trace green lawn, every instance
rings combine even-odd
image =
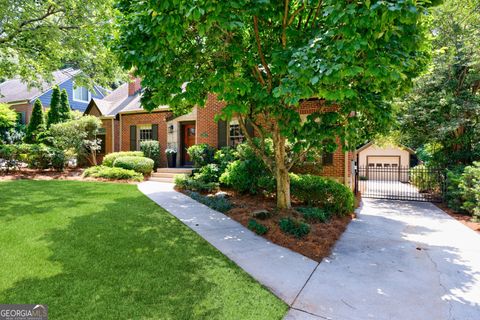
[[[138,191],[136,185],[67,181],[15,181],[0,183],[0,303],[40,303],[49,305],[49,319],[281,319],[287,311],[287,306],[201,238]]]

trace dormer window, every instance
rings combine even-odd
[[[86,87],[79,86],[81,87],[74,87],[73,92],[73,99],[74,101],[85,102],[89,102],[90,100],[90,93]]]

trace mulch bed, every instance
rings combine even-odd
[[[266,210],[273,213],[271,217],[263,220],[255,219],[270,229],[263,237],[276,244],[290,249],[316,261],[320,261],[329,255],[334,245],[346,229],[347,226],[354,216],[353,214],[345,217],[334,217],[326,223],[315,223],[309,222],[311,229],[309,234],[303,238],[298,239],[281,231],[277,222],[284,217],[291,216],[299,217],[299,214],[294,210],[280,211],[276,210],[276,203],[275,198],[262,195],[241,195],[229,190],[222,190],[228,193],[228,198],[234,206],[234,207],[225,214],[243,225],[247,227],[248,222],[252,217],[252,213],[258,210]],[[293,202],[292,205],[295,208],[301,204]]]
[[[471,229],[480,233],[480,222],[475,222],[471,221],[472,217],[470,215],[459,213],[450,208],[444,203],[435,203],[436,206],[441,209],[455,219],[465,225]]]

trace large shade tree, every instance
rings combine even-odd
[[[428,151],[432,162],[437,165],[453,166],[460,164],[468,164],[480,159],[480,3],[476,0],[450,0],[432,10],[429,25],[433,39],[433,56],[432,63],[426,73],[417,79],[413,90],[399,102],[399,116],[403,142],[412,146]]]
[[[345,147],[352,147],[360,137],[385,124],[390,119],[391,109],[380,102],[402,92],[410,86],[410,79],[418,75],[427,58],[423,50],[422,14],[431,1],[411,0],[384,1],[306,0],[266,0],[200,1],[188,0],[148,1],[118,0],[120,30],[115,48],[126,68],[134,68],[145,89],[143,97],[144,108],[151,110],[159,105],[168,104],[178,114],[188,111],[194,105],[203,106],[210,92],[227,104],[220,116],[225,119],[236,117],[253,147],[275,176],[277,183],[277,207],[290,208],[289,170],[296,163],[303,160],[311,149],[322,149],[331,151],[335,148],[337,136]],[[334,107],[310,115],[303,123],[299,113],[299,103],[308,98],[324,99],[325,103]],[[245,128],[248,120],[262,141],[270,137],[273,141],[274,154],[270,157],[261,144],[253,143]]]
[[[67,65],[82,69],[84,75],[94,79],[97,83],[105,85],[117,77],[120,71],[115,57],[105,44],[114,32],[111,22],[114,13],[112,5],[113,0],[5,0],[0,0],[0,79],[10,78],[17,76],[30,83],[34,84],[40,80],[40,75],[44,79],[51,80],[51,72],[61,68]]]

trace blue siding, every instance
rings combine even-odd
[[[60,90],[66,89],[69,97],[69,101],[70,105],[73,110],[77,110],[83,112],[85,111],[90,101],[84,103],[84,102],[73,101],[73,79],[70,79],[59,85]],[[52,88],[38,97],[41,101],[44,106],[49,106],[51,98],[52,92]],[[93,98],[103,99],[103,95],[95,89],[95,93],[90,91],[92,99]]]

